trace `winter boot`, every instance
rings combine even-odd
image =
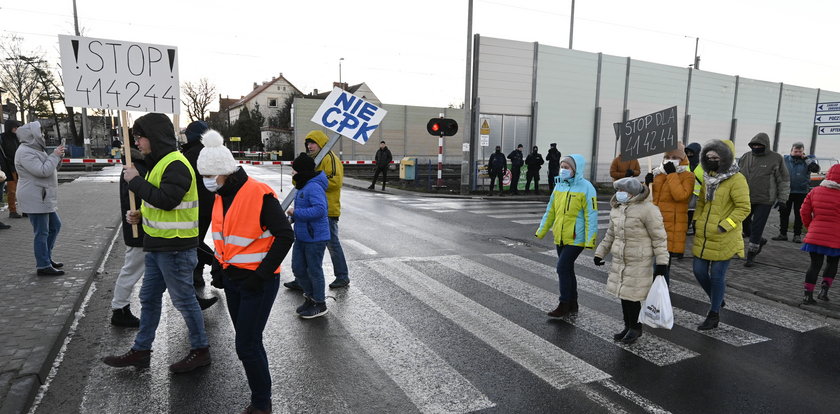
[[[134,366],[140,368],[148,368],[150,365],[150,360],[151,350],[139,351],[131,349],[127,353],[117,356],[108,356],[103,358],[103,362],[107,365],[114,367],[123,367]]]
[[[829,301],[828,293],[829,287],[827,284],[823,283],[821,286],[821,288],[817,298],[818,299],[825,301]]]
[[[786,235],[787,234],[779,234],[779,235],[772,238],[772,240],[777,241],[787,241],[788,239]],[[794,237],[796,237],[795,235]]]
[[[555,318],[560,318],[565,316],[570,313],[570,303],[566,302],[559,302],[557,307],[552,311],[547,313],[548,316]]]
[[[115,326],[126,327],[139,327],[141,321],[131,313],[129,304],[124,307],[119,309],[115,309],[112,311],[111,324]]]
[[[744,264],[745,267],[752,267],[756,264],[755,263],[754,261],[757,255],[757,252],[752,251],[748,251],[747,254],[746,262]]]
[[[716,328],[719,323],[719,313],[710,311],[707,316],[707,317],[701,325],[699,325],[697,329],[702,331],[706,330],[710,330]]]
[[[209,298],[203,298],[196,295],[197,300],[201,310],[205,310],[214,305],[218,300],[218,298],[214,296]]]
[[[191,349],[187,356],[177,362],[170,365],[169,370],[174,373],[184,373],[189,372],[200,367],[210,365],[211,359],[208,347],[203,348]]]
[[[643,331],[642,324],[637,322],[636,324],[632,326],[625,336],[621,340],[621,342],[628,345],[634,343],[638,338],[642,336]]]
[[[812,305],[818,303],[814,300],[813,295],[813,291],[806,291],[808,290],[804,291],[804,297],[802,302],[803,304]]]

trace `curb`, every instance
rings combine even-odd
[[[67,314],[62,327],[43,362],[35,373],[26,373],[12,380],[7,394],[0,404],[0,414],[26,413],[30,408],[41,387],[45,382],[52,368],[58,354],[63,346],[68,333],[83,301],[88,292],[93,281],[98,275],[104,256],[111,248],[114,242],[121,231],[120,218],[114,218],[115,228],[109,238],[110,242],[103,244],[94,256],[99,259],[96,268],[92,269],[71,309]]]
[[[840,312],[835,311],[823,308],[817,305],[805,305],[801,303],[801,301],[792,299],[789,297],[757,290],[748,286],[737,283],[733,283],[727,282],[727,286],[743,292],[750,293],[760,297],[781,303],[793,307],[823,316],[840,320]]]

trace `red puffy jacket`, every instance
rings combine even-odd
[[[832,186],[820,185],[809,192],[800,210],[803,224],[808,231],[803,242],[836,249],[840,249],[840,210],[840,189]],[[826,179],[840,186],[840,164],[834,164],[826,175]]]

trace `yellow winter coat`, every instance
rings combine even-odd
[[[341,188],[343,184],[343,166],[340,159],[334,152],[330,151],[316,168],[316,171],[323,171],[328,179],[328,184],[326,193],[328,204],[328,217],[339,217],[341,212],[340,195],[341,197]],[[306,135],[306,139],[314,141],[323,149],[329,140],[327,136],[321,131],[317,130],[313,130]],[[314,153],[309,156],[316,157],[318,153]]]
[[[688,205],[693,192],[695,179],[694,174],[688,168],[688,159],[683,159],[678,172],[669,174],[661,173],[655,175],[653,186],[653,203],[660,209],[668,239],[668,251],[675,253],[685,253],[686,233],[688,229]],[[657,170],[662,169],[658,166]]]

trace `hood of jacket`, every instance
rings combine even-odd
[[[834,164],[829,170],[826,175],[825,179],[828,180],[832,181],[836,183],[840,183],[840,164]]]
[[[769,136],[765,132],[760,132],[753,137],[749,143],[750,144],[761,144],[766,148],[765,153],[769,152],[771,148]]]
[[[733,164],[734,160],[734,143],[729,140],[711,140],[704,145],[700,154],[700,162],[704,171],[713,171],[709,166],[705,158],[706,154],[710,151],[714,150],[720,157],[719,167],[717,172],[723,172],[728,171]]]
[[[635,204],[644,202],[648,199],[650,195],[650,191],[649,186],[643,184],[642,188],[643,188],[642,192],[630,198],[626,204],[630,205],[631,204]],[[615,208],[622,204],[615,199],[617,198],[613,195],[610,201],[611,208]]]
[[[4,131],[11,134],[12,133],[12,129],[20,127],[22,124],[18,121],[14,119],[7,119],[4,123]]]
[[[138,118],[134,123],[132,128],[135,134],[148,138],[151,144],[151,153],[146,155],[146,161],[150,166],[155,164],[165,156],[177,149],[174,127],[171,121],[166,115],[158,113],[149,113]]]
[[[24,125],[17,128],[17,134],[21,144],[43,152],[46,148],[45,140],[41,131],[41,126],[38,120]]]
[[[319,130],[313,130],[306,135],[305,140],[311,140],[318,144],[321,149],[325,147],[329,140],[325,133]],[[309,154],[314,156],[316,154]]]
[[[585,170],[585,166],[586,162],[584,157],[579,154],[572,154],[567,157],[572,158],[575,164],[574,168],[575,174],[569,181],[570,185],[574,185],[586,179],[583,177]]]

